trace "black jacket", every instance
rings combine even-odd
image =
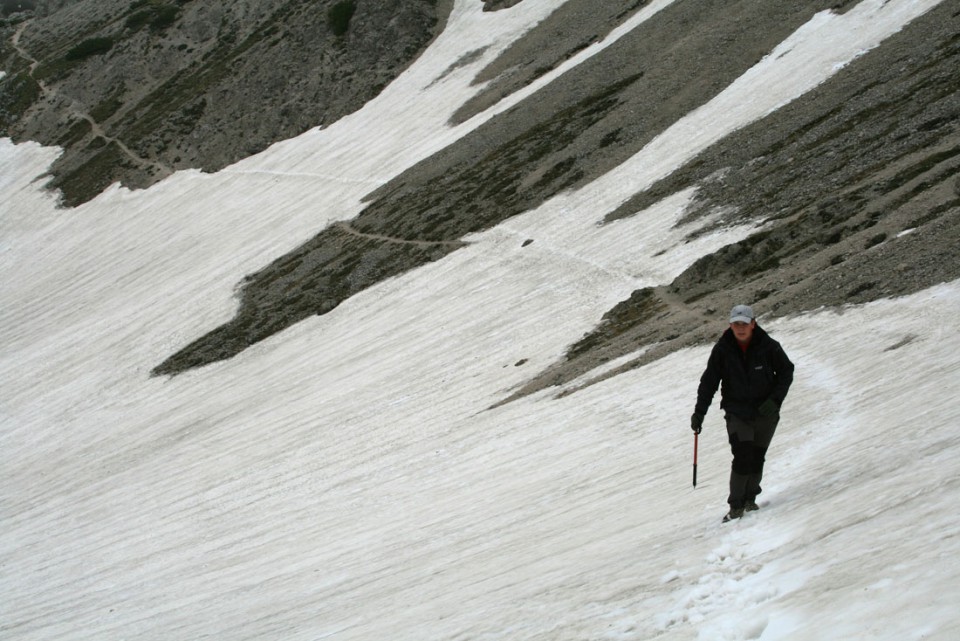
[[[758,414],[757,407],[769,398],[773,400],[778,407],[783,403],[793,379],[794,366],[778,342],[771,337],[757,325],[746,353],[742,351],[731,329],[727,329],[715,345],[699,384],[695,413],[705,415],[718,387],[722,382],[720,407],[729,413],[745,419],[755,418]]]

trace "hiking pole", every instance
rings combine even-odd
[[[696,488],[697,482],[697,465],[698,443],[699,431],[694,433],[695,438],[694,443],[693,473],[693,487]]]

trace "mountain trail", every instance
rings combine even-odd
[[[158,161],[143,158],[137,155],[119,139],[109,135],[95,119],[88,113],[75,107],[75,102],[71,100],[67,113],[90,124],[92,136],[101,138],[108,144],[113,144],[130,160],[142,168],[153,168],[160,179],[164,178],[174,173],[173,169]],[[20,38],[27,27],[31,24],[32,20],[25,20],[17,29],[11,39],[11,44],[18,54],[30,63],[28,76],[36,83],[44,97],[49,100],[57,96],[56,90],[50,88],[41,80],[37,79],[35,73],[40,61],[33,57],[20,43]]]
[[[347,233],[358,237],[392,243],[410,245],[420,247],[449,246],[461,247],[466,243],[460,240],[448,241],[431,241],[400,238],[377,234],[372,234],[359,231],[350,225],[349,222],[341,221],[337,221],[333,226]]]

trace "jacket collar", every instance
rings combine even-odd
[[[751,339],[750,346],[755,346],[761,344],[767,340],[768,334],[757,324],[755,328]],[[731,346],[739,350],[739,346],[732,330],[728,327],[724,332],[720,340],[727,343]]]

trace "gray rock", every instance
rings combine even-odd
[[[959,277],[960,254],[960,12],[943,2],[810,93],[708,148],[684,167],[627,201],[608,220],[633,216],[663,198],[695,185],[700,198],[686,214],[690,221],[720,207],[728,212],[722,224],[767,220],[764,230],[700,259],[670,284],[637,291],[613,309],[557,363],[532,377],[512,398],[571,381],[599,365],[649,344],[653,348],[603,377],[645,364],[677,349],[714,340],[722,326],[722,314],[735,302],[749,302],[766,318],[902,295]],[[311,5],[263,0],[185,2],[169,25],[159,16],[139,16],[128,1],[39,2],[33,19],[6,22],[5,77],[0,86],[0,133],[66,145],[68,152],[53,170],[67,204],[84,201],[117,178],[132,186],[149,184],[173,169],[190,166],[212,170],[312,126],[331,122],[363,104],[415,57],[441,28],[450,4],[416,0],[358,4],[343,36],[335,36],[325,21],[333,1]],[[372,284],[457,251],[465,234],[488,228],[539,205],[562,190],[582,187],[622,163],[685,114],[709,101],[818,11],[850,9],[849,1],[698,0],[673,2],[639,28],[460,140],[369,195],[367,208],[353,221],[332,226],[242,282],[240,308],[234,320],[185,346],[154,370],[167,376],[225,358],[311,315],[325,313]],[[620,24],[645,4],[642,0],[569,0],[479,74],[487,86],[454,117],[467,118],[546,73]],[[113,40],[87,43],[89,54],[67,65],[64,58],[82,34]],[[506,9],[516,2],[489,0],[485,9]],[[464,51],[460,66],[480,54]],[[370,43],[389,40],[385,52]]]
[[[0,82],[0,135],[65,146],[65,153],[52,167],[53,187],[60,189],[66,206],[86,202],[116,180],[132,188],[148,186],[173,171],[191,167],[211,172],[316,126],[328,124],[361,107],[407,67],[442,28],[450,5],[432,0],[384,0],[376,3],[237,0],[134,2],[127,0],[76,0],[39,3],[37,14],[30,22],[5,27],[8,39],[18,30],[19,46],[4,49],[4,64],[9,76]],[[335,13],[336,6],[356,6],[349,17]]]

